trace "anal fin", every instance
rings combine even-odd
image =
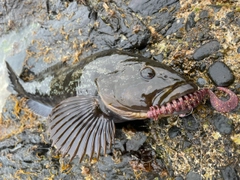
[[[90,160],[91,160],[94,154],[94,152],[99,159],[100,149],[103,148],[105,154],[107,145],[110,147],[114,140],[115,129],[115,125],[113,119],[107,115],[102,112],[99,108],[98,100],[93,96],[84,96],[82,95],[80,96],[71,97],[63,101],[55,107],[53,109],[51,114],[49,118],[49,126],[50,136],[56,149],[64,156],[68,154],[70,155],[70,160],[72,160],[75,156],[79,156],[80,160],[81,161],[85,154],[88,155]]]

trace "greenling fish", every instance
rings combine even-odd
[[[234,93],[226,88],[219,88],[230,95],[230,99],[225,102],[219,100],[210,90],[206,89],[198,90],[197,86],[164,64],[148,59],[138,55],[117,50],[107,50],[96,54],[82,60],[77,64],[70,66],[56,66],[45,71],[37,75],[32,74],[34,78],[30,81],[25,82],[18,78],[8,63],[6,63],[14,90],[23,96],[28,97],[28,106],[37,113],[43,116],[49,116],[49,126],[50,136],[52,143],[63,156],[69,155],[71,161],[75,156],[79,156],[80,162],[86,153],[91,160],[94,155],[99,158],[101,148],[106,154],[106,148],[110,148],[114,140],[115,128],[115,123],[133,120],[139,120],[151,118],[156,119],[166,116],[177,115],[182,115],[190,112],[201,103],[205,96],[209,96],[216,109],[222,112],[227,112],[235,108],[238,102]]]

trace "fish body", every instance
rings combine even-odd
[[[78,96],[82,95],[95,96],[104,101],[104,105],[108,108],[113,109],[121,109],[122,111],[137,112],[147,111],[151,105],[159,105],[167,102],[172,98],[189,93],[197,90],[197,86],[186,79],[175,71],[163,64],[143,57],[135,54],[117,50],[108,50],[93,55],[82,60],[77,64],[70,66],[59,66],[58,64],[36,75],[33,80],[25,82],[16,77],[14,78],[15,74],[8,64],[10,79],[16,79],[23,88],[19,88],[19,84],[12,87],[20,94],[29,98],[30,100],[47,106],[51,109],[64,100],[70,97]],[[48,115],[49,111],[47,112],[39,115]],[[125,119],[135,119],[133,118],[125,117]],[[176,92],[172,93],[174,89]]]
[[[95,153],[98,158],[101,148],[106,152],[106,148],[111,146],[114,140],[115,128],[115,123],[131,120],[140,120],[150,118],[156,119],[163,116],[177,115],[190,112],[195,107],[200,104],[207,93],[205,90],[197,91],[197,86],[169,67],[159,62],[154,61],[132,53],[116,50],[107,50],[95,54],[84,59],[72,66],[55,66],[35,76],[32,81],[24,82],[16,76],[14,72],[8,63],[9,76],[15,90],[21,95],[29,98],[28,106],[39,114],[45,116],[49,116],[49,130],[52,143],[63,156],[70,155],[71,161],[75,156],[79,156],[80,162],[86,153],[90,160]]]

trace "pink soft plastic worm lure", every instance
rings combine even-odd
[[[225,112],[229,112],[235,108],[238,104],[238,99],[237,95],[230,90],[226,88],[222,87],[218,87],[218,89],[225,92],[229,95],[229,99],[227,101],[223,101],[218,98],[211,90],[207,89],[202,89],[197,91],[193,93],[188,94],[176,99],[161,106],[151,106],[149,111],[147,113],[148,118],[153,118],[151,119],[157,120],[159,117],[164,116],[170,115],[174,113],[174,114],[178,114],[178,112],[190,112],[192,109],[197,107],[205,98],[205,97],[209,95],[210,101],[212,105],[217,111],[225,113]]]

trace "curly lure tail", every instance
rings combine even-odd
[[[162,116],[167,116],[173,114],[182,114],[182,112],[189,112],[193,109],[197,107],[207,96],[209,96],[211,104],[217,111],[225,113],[225,112],[229,112],[235,108],[238,104],[238,98],[236,94],[235,94],[230,90],[226,88],[222,87],[218,87],[218,89],[225,92],[229,95],[229,99],[227,101],[223,101],[218,98],[211,90],[207,89],[203,89],[196,91],[196,92],[185,95],[171,101],[161,106],[151,106],[149,111],[147,113],[148,118],[151,118],[155,120]]]
[[[229,112],[235,108],[237,107],[238,103],[238,98],[236,94],[230,90],[226,88],[222,87],[218,87],[219,90],[223,91],[229,95],[229,99],[227,101],[223,101],[218,98],[211,90],[207,91],[209,92],[210,100],[211,104],[217,111],[222,112],[224,113]]]

